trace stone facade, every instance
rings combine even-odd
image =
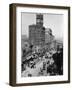
[[[50,42],[54,41],[54,37],[52,33],[52,30],[50,28],[46,28],[45,31],[45,43],[47,44],[48,43],[52,43]]]
[[[29,39],[31,44],[36,45],[44,45],[45,43],[45,28],[43,27],[39,27],[36,25],[30,25],[29,28]]]
[[[45,43],[45,27],[43,27],[43,15],[39,14],[36,16],[36,25],[29,25],[29,37],[30,43],[37,46],[42,45],[46,44]]]
[[[49,48],[52,43],[54,39],[54,37],[52,33],[52,30],[49,28],[45,28],[43,25],[43,15],[41,14],[37,14],[36,17],[36,24],[30,25],[29,26],[29,40],[30,44],[32,44],[36,46],[45,46],[43,45],[48,44],[48,46]]]

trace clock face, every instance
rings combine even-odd
[[[39,24],[43,23],[43,20],[37,19],[37,23],[41,23]]]
[[[37,23],[41,22],[40,21],[40,19],[37,19]]]

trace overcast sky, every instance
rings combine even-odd
[[[62,39],[63,37],[63,24],[64,26],[63,21],[63,15],[53,14],[43,14],[43,22],[44,24],[42,25],[46,27],[44,28],[51,28],[54,36],[56,37],[54,38],[60,39],[58,38]],[[21,19],[22,17],[21,25],[22,23],[22,35],[27,35],[28,38],[29,35],[28,30],[29,32],[29,27],[27,26],[34,24],[36,24],[36,14],[34,13],[24,13],[20,14],[22,15]]]

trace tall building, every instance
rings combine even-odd
[[[52,30],[50,28],[46,28],[45,31],[45,43],[47,44],[48,43],[52,43],[50,42],[54,41],[54,37],[52,33]]]
[[[52,34],[52,30],[50,28],[46,28],[45,31],[45,45],[48,50],[52,48],[54,48],[55,44],[54,46],[54,35]]]
[[[50,48],[54,47],[53,40],[54,42],[54,37],[52,33],[52,30],[49,28],[45,28],[43,25],[43,15],[41,14],[37,14],[36,17],[36,24],[30,25],[29,26],[29,40],[30,44],[32,44],[36,46],[40,46],[47,45],[48,48]]]
[[[39,46],[40,45],[44,45],[45,43],[45,27],[43,27],[43,15],[41,14],[37,14],[36,17],[36,26],[35,24],[33,25],[29,25],[29,39],[31,44]]]

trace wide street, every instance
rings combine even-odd
[[[27,66],[26,65],[26,70],[22,72],[22,77],[27,77],[29,73],[30,74],[33,76],[42,76],[42,75],[39,75],[40,71],[40,69],[43,69],[43,62],[47,62],[48,60],[48,58],[46,61],[45,57],[43,60],[38,60],[40,61],[36,63],[35,68],[31,68]],[[46,71],[46,68],[43,72],[43,77],[44,76],[47,76],[48,75]],[[50,62],[51,64],[53,61],[53,60],[49,60]]]

